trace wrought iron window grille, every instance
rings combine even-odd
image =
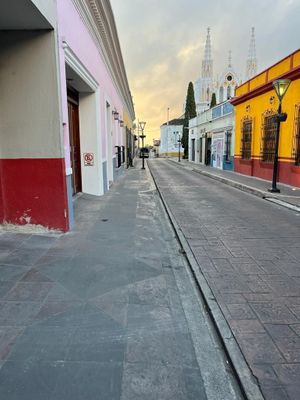
[[[241,124],[241,158],[245,160],[250,160],[252,156],[252,138],[253,120],[251,117],[247,116],[242,119]]]
[[[295,110],[294,129],[293,142],[292,153],[292,157],[295,161],[295,165],[300,166],[300,103],[295,105]]]
[[[261,127],[262,131],[261,142],[261,160],[265,162],[272,163],[274,162],[275,154],[275,145],[276,139],[277,125],[276,114],[274,110],[266,110],[262,115],[262,123]]]
[[[225,161],[230,161],[231,155],[231,148],[232,136],[232,132],[230,131],[226,131],[225,136],[226,141],[225,144]]]

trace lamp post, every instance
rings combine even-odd
[[[178,162],[179,162],[181,161],[180,156],[181,141],[180,133],[178,131]]]
[[[287,113],[282,113],[282,100],[287,91],[291,81],[288,79],[282,79],[273,81],[273,86],[279,101],[278,111],[276,117],[276,121],[277,127],[276,126],[275,146],[275,151],[273,169],[272,188],[268,189],[269,192],[276,193],[280,193],[280,189],[277,188],[277,183],[278,161],[278,151],[279,147],[280,129],[280,123],[286,121],[287,117]]]
[[[146,136],[144,134],[144,130],[146,123],[147,122],[139,121],[139,126],[142,133],[139,137],[142,139],[142,168],[140,169],[145,169],[144,162],[144,140]]]

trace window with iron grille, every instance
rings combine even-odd
[[[231,131],[227,131],[225,135],[226,135],[225,138],[226,141],[225,146],[225,161],[230,161],[231,157],[231,149],[232,133]]]
[[[261,157],[262,161],[271,163],[274,162],[275,152],[275,147],[277,127],[276,116],[273,110],[267,110],[262,116],[262,132],[261,153]]]
[[[295,161],[295,165],[296,165],[300,166],[300,104],[297,104],[295,108],[295,117],[294,130],[293,149],[292,157],[293,157]]]
[[[247,160],[251,159],[252,147],[252,128],[253,122],[252,118],[248,117],[245,117],[241,122],[241,158]]]

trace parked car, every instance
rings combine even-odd
[[[145,147],[141,148],[140,147],[139,158],[149,158],[149,149]]]

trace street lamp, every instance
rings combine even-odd
[[[289,79],[282,79],[273,81],[273,86],[279,101],[278,111],[275,117],[276,122],[277,126],[276,128],[275,145],[275,150],[273,170],[272,187],[267,191],[274,193],[280,193],[280,189],[277,188],[277,182],[278,160],[279,139],[280,135],[280,123],[286,121],[287,117],[287,113],[282,113],[282,100],[288,89],[291,82]]]
[[[177,131],[175,133],[174,131],[175,139],[175,143],[176,141],[176,137],[178,134],[178,141],[177,139],[178,145],[178,162],[182,161],[180,159],[180,146],[181,142],[180,133],[181,132]]]
[[[142,133],[139,137],[142,139],[142,168],[140,169],[145,169],[144,162],[144,140],[146,136],[144,134],[144,130],[146,123],[147,122],[139,121],[139,126]]]

